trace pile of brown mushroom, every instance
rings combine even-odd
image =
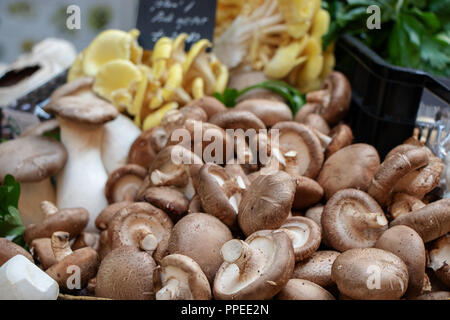
[[[294,118],[287,104],[261,91],[244,98],[231,110],[212,97],[204,97],[166,114],[159,127],[143,132],[131,146],[127,164],[109,173],[104,190],[108,204],[93,222],[99,232],[83,231],[89,222],[89,213],[81,208],[57,208],[49,202],[42,202],[43,221],[26,227],[25,239],[31,248],[33,258],[7,241],[0,242],[0,264],[19,253],[31,259],[57,281],[62,292],[114,299],[155,299],[159,300],[232,299],[328,300],[337,299],[449,299],[450,293],[450,199],[434,199],[430,194],[437,187],[443,172],[443,162],[414,137],[392,150],[382,162],[375,147],[361,143],[353,144],[352,130],[342,122],[349,108],[351,89],[344,75],[335,71],[329,76],[322,89],[307,95],[307,103]],[[245,136],[230,136],[226,129],[267,129],[267,135],[259,134],[256,139],[269,142],[272,132],[279,131],[279,144],[267,146],[269,161],[264,162],[249,146]],[[242,147],[231,157],[215,154],[216,163],[204,161],[201,154],[213,145]],[[194,127],[201,127],[203,132],[213,132],[214,141],[203,135],[200,145],[195,139],[179,144],[178,128],[195,134]],[[75,290],[68,286],[67,268],[70,264],[79,266],[81,288]],[[64,110],[65,100],[60,98],[58,108]]]

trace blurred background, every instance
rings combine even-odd
[[[38,42],[48,37],[64,38],[74,44],[78,52],[86,47],[95,36],[102,30],[112,28],[127,30],[135,27],[137,11],[138,0],[42,0],[38,1],[32,0],[0,0],[0,64],[8,64],[14,61],[21,53],[29,51]],[[66,26],[67,15],[66,10],[68,6],[74,4],[81,8],[81,30],[68,30]]]

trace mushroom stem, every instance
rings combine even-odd
[[[262,253],[257,250],[253,250],[245,241],[234,239],[227,242],[223,245],[221,250],[222,256],[225,261],[230,264],[236,264],[240,271],[240,278],[246,277],[250,277],[259,271],[259,266],[262,265],[261,260],[263,257]]]
[[[145,230],[140,230],[138,234],[139,243],[140,249],[148,252],[152,254],[156,249],[158,245],[158,241],[156,237],[149,231]]]
[[[312,129],[319,139],[324,149],[331,143],[332,139],[330,136],[326,135],[319,131],[313,128]]]
[[[384,214],[377,212],[362,212],[362,213],[355,210],[351,210],[351,217],[355,219],[356,221],[360,223],[361,224],[356,224],[363,227],[367,227],[375,229],[381,228],[385,227],[388,223],[388,221],[384,215]]]
[[[55,257],[58,262],[62,261],[65,257],[71,254],[72,254],[72,249],[70,248],[69,237],[69,233],[65,232],[63,232],[57,231],[59,232],[54,232],[51,238],[51,244],[53,252]]]
[[[58,212],[58,208],[56,207],[54,203],[51,202],[46,200],[47,201],[42,201],[40,205],[41,211],[45,214],[46,218],[47,218],[52,215],[57,213]]]
[[[293,175],[295,175],[297,168],[297,152],[293,150],[289,151],[284,154],[285,162],[285,171],[290,174]]]
[[[165,286],[160,289],[156,294],[156,300],[183,300],[182,298],[181,291],[179,287],[180,283],[176,278],[170,278],[167,282]]]

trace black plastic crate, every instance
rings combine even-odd
[[[442,107],[450,107],[450,88],[440,80],[423,71],[415,70],[394,66],[387,63],[373,51],[352,36],[346,35],[340,38],[336,45],[336,69],[342,72],[348,77],[352,87],[352,101],[349,113],[346,120],[352,128],[355,138],[355,142],[364,142],[375,146],[382,158],[394,147],[413,135],[417,114],[424,95],[430,93],[436,97]]]

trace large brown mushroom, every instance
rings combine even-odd
[[[34,263],[33,258],[29,252],[20,246],[9,240],[5,238],[0,238],[0,267],[10,259],[15,256],[18,255],[22,255],[32,262]]]
[[[149,167],[156,155],[156,151],[153,147],[151,143],[151,139],[156,128],[153,128],[142,132],[138,138],[134,141],[130,148],[128,156],[128,163],[138,165],[145,168]]]
[[[315,204],[319,202],[322,198],[324,194],[324,191],[320,184],[314,180],[303,176],[299,176],[295,178],[296,184],[296,190],[294,200],[292,207],[295,209],[300,210],[310,207]]]
[[[146,176],[147,172],[145,168],[138,165],[132,164],[128,164],[113,171],[109,176],[105,186],[105,195],[107,199],[109,204],[125,201],[134,201],[136,195],[138,190],[142,183],[145,176]]]
[[[213,97],[208,96],[204,96],[204,97],[194,100],[189,103],[185,106],[195,106],[199,107],[204,110],[207,115],[208,119],[218,113],[223,112],[227,110],[224,104],[215,98]]]
[[[423,241],[417,232],[406,226],[398,225],[400,226],[395,226],[385,231],[376,242],[375,247],[387,251],[391,252],[399,257],[407,266],[409,278],[408,285],[408,289],[406,293],[407,298],[417,296],[421,293],[424,283],[426,258],[425,247]]]
[[[98,270],[95,291],[95,296],[105,298],[125,300],[150,300],[155,298],[156,290],[159,281],[159,277],[157,271],[157,266],[151,255],[134,247],[128,246],[113,249],[102,261]]]
[[[211,290],[209,282],[206,276],[199,265],[194,260],[187,256],[179,254],[172,254],[163,258],[160,264],[160,275],[162,287],[156,294],[156,300],[211,300]]]
[[[26,243],[31,244],[31,241],[37,238],[50,238],[54,232],[61,231],[69,232],[70,238],[76,237],[83,231],[87,225],[89,220],[89,214],[85,209],[81,208],[59,209],[53,204],[47,201],[43,201],[41,204],[41,210],[45,213],[46,217],[41,223],[29,225],[25,230],[24,235],[24,239]]]
[[[397,256],[390,252],[374,248],[358,248],[348,250],[340,254],[333,263],[331,276],[341,293],[353,299],[362,300],[362,299],[375,300],[387,300],[400,299],[406,292],[408,285],[408,272],[407,267],[403,261]]]
[[[147,188],[143,196],[144,200],[167,213],[171,217],[173,221],[177,221],[188,212],[189,202],[182,192],[172,187],[166,187],[162,186],[160,187],[153,187]]]
[[[431,203],[420,209],[411,212],[407,214],[401,215],[391,222],[391,226],[402,225],[408,226],[416,231],[422,238],[425,243],[432,241],[450,232],[450,199],[444,199]]]
[[[339,252],[335,251],[316,251],[309,258],[299,262],[296,264],[293,273],[293,278],[308,280],[322,287],[331,287],[334,283],[331,277],[331,272],[332,266],[335,260],[340,254]]]
[[[286,121],[292,121],[292,113],[288,106],[283,102],[273,100],[263,99],[246,99],[235,106],[235,110],[243,111],[247,111],[252,113],[258,117],[267,127],[271,127],[279,122]]]
[[[56,202],[56,194],[55,190],[49,178],[54,175],[64,167],[67,159],[67,152],[63,145],[54,139],[41,136],[35,136],[31,135],[15,139],[0,144],[0,183],[2,183],[4,178],[7,174],[13,175],[17,181],[21,183],[21,191],[18,206],[21,218],[25,226],[34,223],[39,223],[43,221],[46,216],[37,209],[42,201],[46,201]]]
[[[311,178],[315,178],[321,169],[324,158],[324,156],[320,142],[315,133],[305,125],[292,121],[280,122],[273,126],[272,130],[279,130],[279,143],[280,149],[286,153],[295,152],[296,164],[290,168],[289,173],[298,176],[305,176]]]
[[[253,234],[245,241],[234,239],[227,242],[223,245],[221,251],[224,261],[217,273],[215,278],[213,290],[215,299],[224,300],[244,300],[269,299],[273,297],[283,288],[290,278],[294,267],[294,254],[291,241],[284,231],[273,231],[263,230]]]
[[[337,192],[329,199],[324,208],[321,219],[323,234],[328,244],[337,250],[342,252],[354,248],[359,248],[372,247],[381,235],[388,227],[388,221],[378,203],[366,193],[362,191],[354,189],[345,189]]]
[[[41,267],[44,270],[46,270],[52,266],[57,263],[52,247],[51,242],[51,238],[39,238],[33,240],[30,245],[30,249],[32,253],[37,265]]]
[[[100,263],[99,257],[97,253],[94,249],[87,247],[73,251],[70,247],[69,238],[69,233],[65,232],[54,232],[51,238],[51,244],[57,263],[47,269],[46,273],[56,281],[57,281],[60,287],[69,290],[75,289],[79,290],[85,287],[88,281],[96,275],[98,267]]]
[[[313,282],[303,279],[290,279],[282,290],[278,294],[275,299],[282,300],[335,300],[332,294],[317,284]]]
[[[161,210],[145,202],[137,202],[129,205],[117,212],[109,223],[108,234],[111,249],[123,246],[134,246],[153,255],[154,259],[158,262],[167,254],[169,238],[172,230],[173,224],[169,217]]]
[[[247,236],[258,230],[269,229],[277,229],[282,225],[288,216],[293,203],[296,187],[295,181],[286,172],[279,171],[272,174],[259,176],[256,180],[252,182],[243,197],[239,206],[238,221],[240,228]]]
[[[326,160],[318,177],[317,182],[323,187],[326,199],[328,199],[339,190],[350,188],[358,189],[363,191],[367,191],[373,177],[380,164],[380,160],[376,149],[369,145],[365,144],[354,144],[341,149],[332,155]]]
[[[225,224],[218,219],[211,215],[202,213],[191,213],[182,218],[174,227],[170,237],[168,249],[170,254],[182,254],[188,256],[197,262],[200,266],[210,282],[214,281],[214,277],[222,262],[220,250],[224,243],[232,239],[232,234]]]

